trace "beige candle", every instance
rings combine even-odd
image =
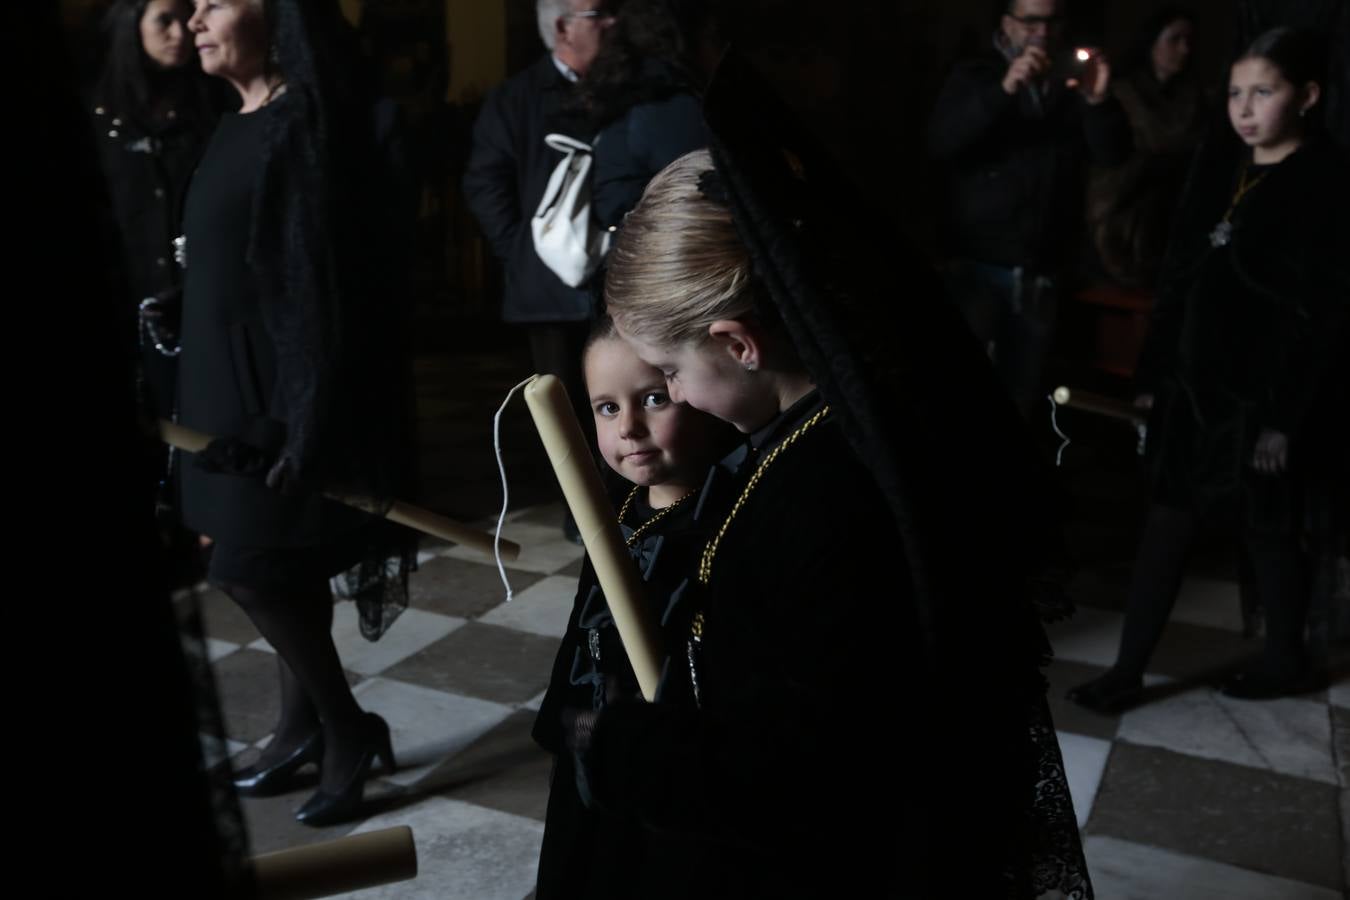
[[[553,375],[536,376],[524,389],[526,401],[584,543],[642,691],[648,702],[654,699],[662,664],[656,620],[645,598],[637,566],[627,550],[612,507],[607,498],[563,384]]]
[[[1056,388],[1052,395],[1056,404],[1070,408],[1077,409],[1108,417],[1142,424],[1148,419],[1147,411],[1115,399],[1079,390],[1071,390],[1064,385]]]
[[[418,870],[416,850],[411,829],[407,826],[400,826],[257,856],[252,861],[261,900],[309,900],[415,878]]]
[[[488,556],[493,557],[493,536],[423,508],[400,501],[393,501],[383,513],[384,517],[396,523],[447,541],[476,550]],[[159,420],[160,436],[168,444],[186,452],[199,452],[212,442],[213,437],[165,420]],[[324,497],[373,513],[379,512],[381,508],[373,499],[359,495],[325,490]],[[504,538],[500,542],[502,559],[509,560],[519,558],[520,546]]]

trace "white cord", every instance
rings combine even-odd
[[[1070,440],[1060,429],[1057,423],[1057,411],[1058,405],[1055,400],[1053,394],[1048,394],[1046,399],[1050,402],[1051,408],[1051,421],[1052,427],[1056,434],[1063,442],[1057,450],[1056,459],[1056,467],[1060,467],[1064,449],[1070,444]]]
[[[509,492],[500,439],[500,421],[502,414],[516,392],[530,383],[537,376],[532,376],[513,387],[494,417],[493,440],[496,457],[501,478],[503,499],[494,537],[494,555],[499,574],[506,591],[506,602],[513,600],[513,592],[506,574],[500,551],[501,534],[508,507]]]

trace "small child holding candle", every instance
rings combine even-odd
[[[683,677],[686,623],[673,611],[673,592],[693,568],[709,536],[693,516],[709,468],[735,444],[735,430],[711,416],[670,399],[662,372],[640,361],[606,317],[597,323],[583,350],[583,370],[601,458],[614,475],[617,516],[625,538],[638,565],[668,644],[666,678]],[[635,823],[590,808],[578,789],[571,752],[572,734],[584,725],[585,713],[599,711],[614,699],[640,697],[638,683],[589,560],[585,561],[573,609],[533,731],[536,741],[555,755],[538,880],[537,898],[623,896],[632,870],[649,854],[649,836]]]

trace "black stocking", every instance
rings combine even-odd
[[[274,740],[264,753],[264,761],[271,761],[293,748],[311,732],[316,714],[324,729],[325,745],[321,788],[335,794],[345,785],[356,766],[367,740],[361,709],[352,695],[331,636],[333,604],[326,582],[298,589],[255,588],[228,584],[224,589],[241,606],[267,641],[278,652],[281,687],[281,715]]]
[[[1175,603],[1184,572],[1184,568],[1196,530],[1196,518],[1191,511],[1155,504],[1149,512],[1133,570],[1115,672],[1133,680],[1141,677],[1158,643]]]

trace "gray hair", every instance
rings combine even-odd
[[[545,46],[551,51],[555,46],[555,24],[558,19],[567,14],[572,12],[572,0],[536,0],[536,6],[537,24],[540,36]]]

